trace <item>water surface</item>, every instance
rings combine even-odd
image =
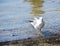
[[[5,36],[10,36],[14,35],[19,36],[21,33],[22,35],[20,36],[23,36],[24,39],[25,36],[23,34],[26,34],[27,38],[30,34],[31,35],[35,36],[32,34],[39,34],[35,32],[38,32],[34,29],[33,28],[29,22],[27,20],[31,19],[35,17],[37,17],[37,18],[41,16],[42,16],[45,22],[45,25],[42,31],[47,31],[54,32],[58,34],[60,31],[59,32],[60,28],[60,0],[0,0],[0,33],[1,39]],[[6,38],[4,39],[8,39],[10,38]]]

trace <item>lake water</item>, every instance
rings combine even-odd
[[[10,39],[6,37],[8,37],[12,35],[12,34],[18,36],[21,34],[23,34],[20,36],[24,36],[21,38],[29,37],[27,36],[32,35],[35,36],[32,34],[38,34],[36,33],[37,31],[36,32],[34,28],[33,30],[33,28],[27,20],[31,19],[35,17],[37,17],[37,18],[41,16],[42,16],[45,22],[45,25],[42,31],[48,31],[58,33],[56,34],[60,33],[59,29],[60,31],[60,0],[0,0],[0,38],[1,36],[0,42],[2,38],[3,41],[5,36],[5,39],[9,39],[8,40]],[[24,33],[25,35],[26,36],[23,35]],[[31,37],[33,36],[29,36]]]

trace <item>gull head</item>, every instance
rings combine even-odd
[[[35,19],[29,21],[31,24],[32,25],[34,26],[34,24],[35,26],[38,19],[37,18],[33,18]]]

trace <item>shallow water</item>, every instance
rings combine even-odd
[[[45,22],[45,25],[42,31],[48,31],[58,33],[56,34],[60,33],[59,29],[60,31],[60,0],[0,0],[0,33],[1,39],[5,36],[17,35],[15,36],[19,35],[17,34],[29,34],[33,36],[35,35],[32,35],[38,31],[34,31],[36,30],[34,29],[33,28],[28,21],[30,19],[35,18],[33,17],[38,17],[42,16]],[[28,37],[30,35],[26,36]]]

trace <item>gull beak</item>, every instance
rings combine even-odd
[[[29,22],[33,22],[33,20],[29,20]]]

